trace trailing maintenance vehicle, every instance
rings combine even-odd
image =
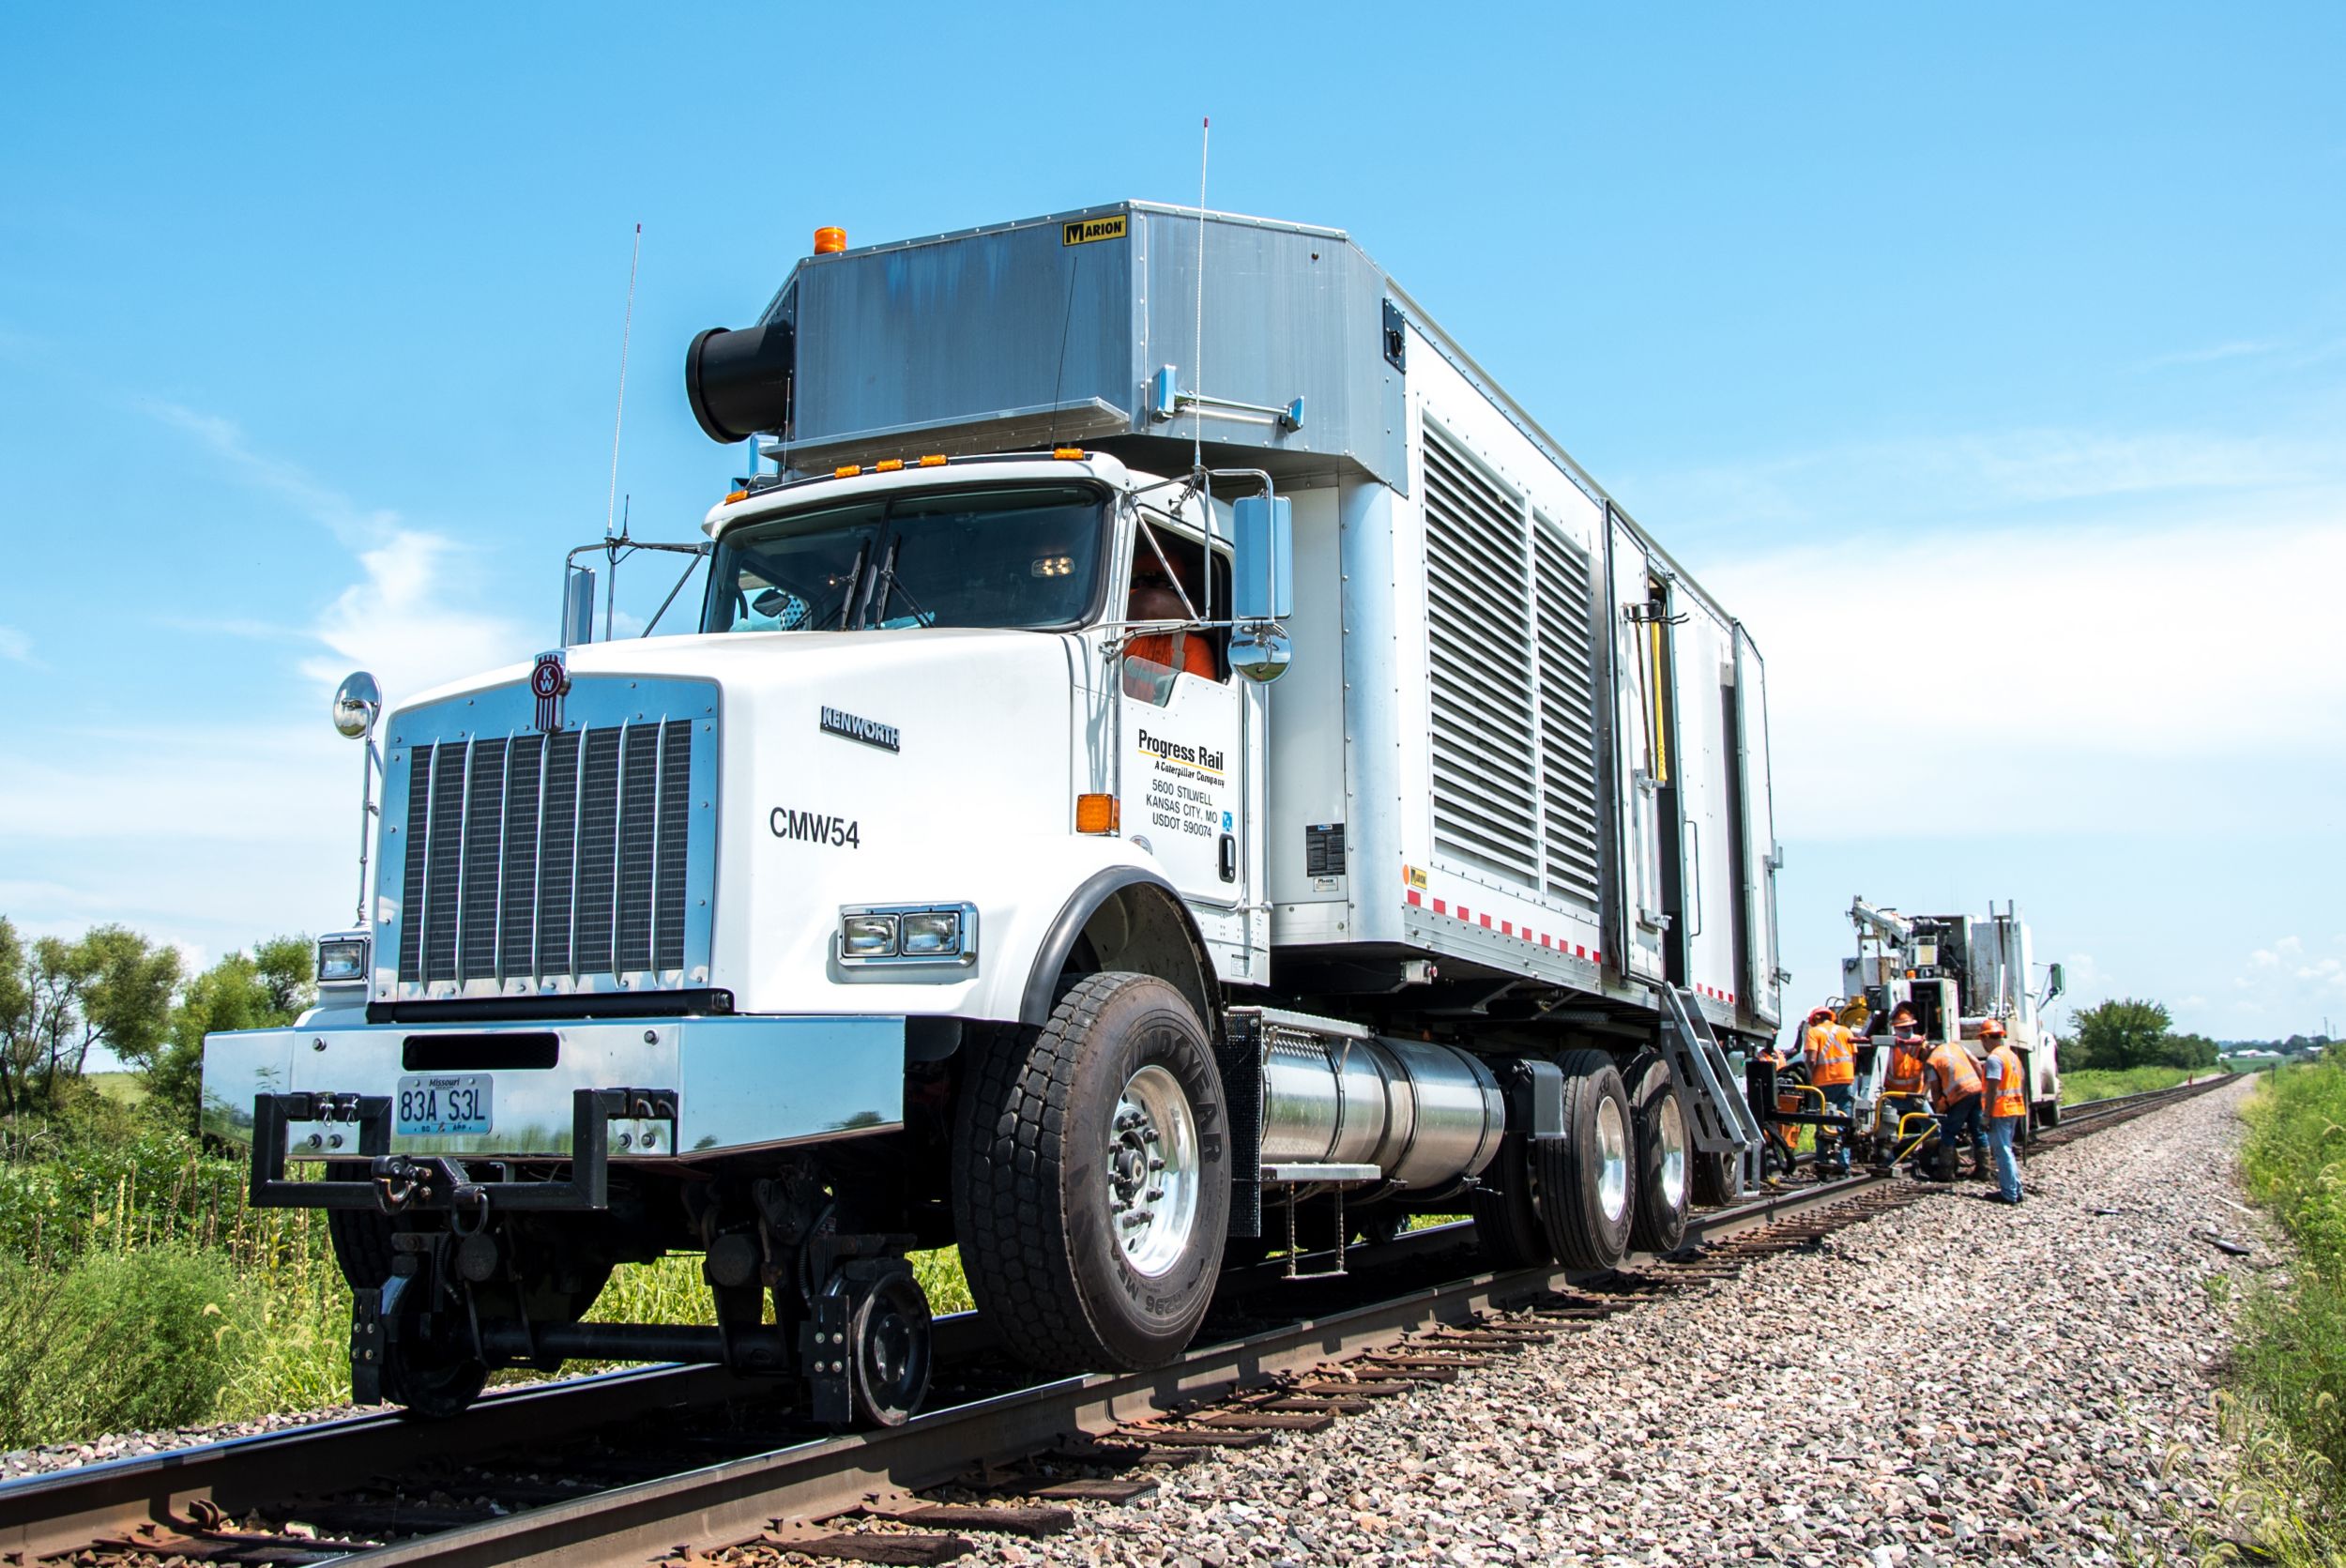
[[[833,1422],[901,1422],[926,1388],[930,1315],[906,1254],[953,1243],[993,1332],[1030,1364],[1062,1370],[1162,1364],[1196,1333],[1226,1261],[1287,1243],[1324,1257],[1418,1213],[1469,1210],[1494,1261],[1597,1267],[1680,1241],[1689,1205],[1741,1191],[1760,1135],[1726,1053],[1775,1033],[1780,1001],[1764,666],[1750,635],[1342,231],[1133,202],[856,250],[827,229],[750,327],[700,333],[685,355],[688,406],[715,441],[752,443],[750,469],[706,515],[695,632],[593,642],[593,571],[571,563],[561,647],[388,707],[363,675],[337,697],[336,723],[381,761],[358,924],[322,942],[320,1004],[295,1028],[210,1036],[204,1064],[206,1125],[251,1145],[255,1202],[325,1209],[353,1297],[358,1395],[441,1415],[464,1408],[490,1369],[577,1358],[698,1361],[803,1382],[809,1409]],[[715,1304],[713,1328],[583,1321],[614,1267],[697,1253]]]

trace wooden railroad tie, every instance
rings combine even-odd
[[[1294,1393],[1303,1395],[1328,1395],[1343,1399],[1378,1399],[1394,1397],[1409,1392],[1413,1384],[1409,1381],[1378,1375],[1370,1368],[1371,1375],[1356,1380],[1326,1377],[1307,1379],[1296,1385]]]
[[[1214,1411],[1192,1418],[1197,1425],[1219,1430],[1310,1433],[1326,1429],[1333,1424],[1335,1417],[1324,1410],[1314,1413],[1273,1412],[1256,1407]]]
[[[784,1530],[768,1530],[756,1543],[815,1558],[911,1568],[952,1561],[974,1550],[974,1544],[966,1537],[949,1534],[877,1532],[845,1532],[803,1536]],[[709,1560],[693,1553],[663,1560],[661,1568],[693,1568]]]
[[[940,1530],[970,1530],[1039,1538],[1072,1530],[1076,1518],[1072,1508],[1050,1506],[1029,1507],[942,1503],[914,1500],[901,1503],[865,1503],[830,1518],[862,1517]]]

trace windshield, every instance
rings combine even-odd
[[[727,533],[715,548],[702,628],[706,632],[822,631],[931,627],[1043,629],[1083,622],[1098,590],[1104,502],[1089,487],[1058,485],[948,492],[915,492],[742,525]]]

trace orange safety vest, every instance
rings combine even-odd
[[[1939,1086],[1936,1101],[1937,1108],[1943,1111],[1958,1100],[1983,1092],[1984,1078],[1968,1052],[1955,1044],[1942,1043],[1930,1052],[1927,1064]]]
[[[1829,1022],[1809,1026],[1805,1039],[1805,1051],[1811,1083],[1820,1088],[1851,1084],[1854,1078],[1853,1040],[1849,1030],[1840,1024]]]
[[[1883,1088],[1884,1094],[1900,1095],[1915,1095],[1921,1093],[1926,1065],[1923,1057],[1904,1044],[1894,1041]]]
[[[2001,1043],[1988,1054],[1988,1061],[1998,1064],[2001,1074],[1987,1112],[1990,1117],[2003,1119],[2026,1117],[2028,1109],[2027,1088],[2018,1057],[2008,1043]]]

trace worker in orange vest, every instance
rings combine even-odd
[[[1911,1004],[1899,1002],[1892,1013],[1891,1055],[1884,1079],[1882,1092],[1885,1098],[1895,1096],[1920,1098],[1924,1088],[1925,1065],[1927,1047],[1918,1029],[1915,1012]]]
[[[2003,1024],[1991,1017],[1981,1026],[1981,1044],[1988,1047],[1983,1064],[1988,1143],[1994,1154],[1998,1201],[2017,1206],[2023,1198],[2015,1142],[2028,1113],[2028,1088],[2019,1058],[2007,1042]]]
[[[1932,1046],[1925,1062],[1939,1119],[1939,1176],[1942,1180],[1955,1180],[1958,1149],[1978,1137],[1985,1081],[1981,1069],[1959,1043],[1948,1042]],[[1975,1150],[1972,1176],[1985,1177],[1985,1168]]]
[[[1810,1013],[1804,1043],[1809,1083],[1820,1091],[1828,1114],[1850,1115],[1853,1109],[1855,1043],[1851,1032],[1836,1019],[1830,1007],[1819,1007]],[[1829,1166],[1842,1176],[1850,1173],[1851,1163],[1851,1137],[1820,1126],[1817,1143],[1817,1169],[1821,1178]]]
[[[1877,1130],[1894,1136],[1903,1116],[1928,1108],[1924,1090],[1927,1047],[1918,1029],[1915,1012],[1911,1003],[1900,1002],[1892,1012],[1888,1064],[1883,1077],[1876,1122]]]

